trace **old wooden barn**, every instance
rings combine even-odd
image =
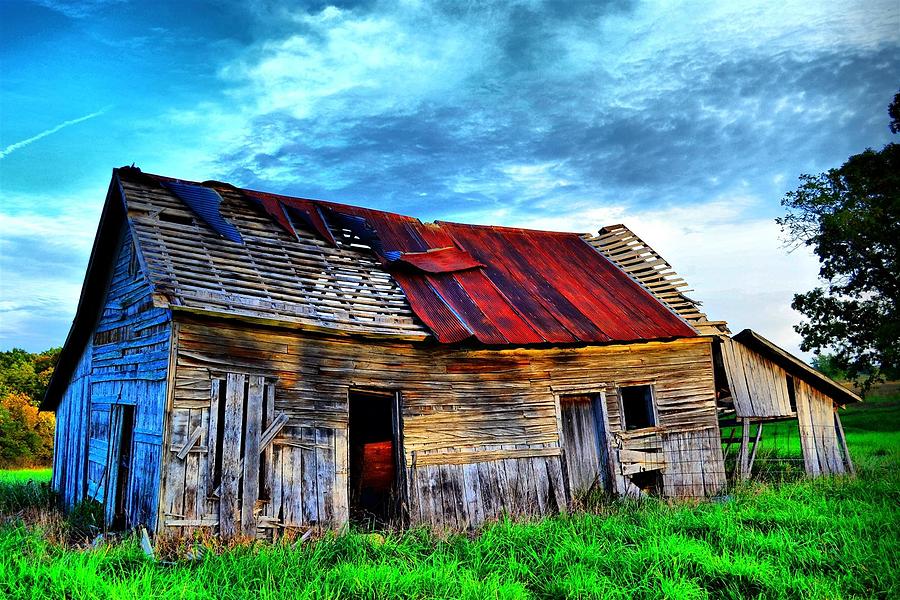
[[[67,507],[89,497],[103,504],[109,524],[177,535],[206,527],[222,535],[266,536],[292,527],[337,527],[356,521],[467,528],[502,514],[549,514],[592,487],[621,495],[651,492],[674,497],[716,494],[726,482],[718,422],[715,348],[725,334],[724,324],[707,320],[653,255],[635,251],[622,229],[602,230],[598,236],[421,221],[381,211],[244,190],[219,182],[192,183],[123,168],[114,170],[76,316],[42,407],[57,413],[53,484]]]

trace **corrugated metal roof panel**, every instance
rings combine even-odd
[[[243,241],[238,230],[221,216],[219,209],[222,199],[216,191],[207,187],[176,181],[163,181],[162,184],[180,199],[211,228],[223,237],[233,242],[241,244]]]
[[[458,314],[455,314],[451,308],[433,288],[425,277],[402,272],[398,272],[393,275],[406,296],[413,311],[434,334],[438,341],[442,343],[456,343],[473,337],[473,333]]]
[[[396,262],[408,265],[422,271],[432,273],[446,273],[484,267],[484,265],[474,259],[470,254],[456,247],[446,247],[422,252],[407,252],[400,255]]]

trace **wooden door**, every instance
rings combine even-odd
[[[608,487],[607,466],[606,436],[601,424],[603,420],[598,418],[601,408],[602,396],[588,395],[561,396],[560,401],[563,451],[568,475],[570,498],[576,497],[595,487],[605,491]]]

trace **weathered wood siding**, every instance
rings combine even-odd
[[[111,420],[111,407],[118,404],[135,406],[131,476],[125,487],[128,525],[156,525],[160,473],[160,459],[168,366],[170,358],[171,316],[169,310],[153,307],[149,285],[141,273],[135,248],[129,233],[125,232],[120,245],[101,316],[78,370],[57,412],[57,449],[53,467],[60,472],[58,483],[55,474],[54,483],[61,491],[65,486],[64,501],[69,506],[87,496],[105,504],[108,518],[112,516],[112,497],[117,475],[116,463],[118,446]],[[73,462],[79,465],[71,476],[68,472]]]
[[[724,337],[721,341],[722,356],[729,387],[731,391],[737,417],[770,417],[793,416],[795,413],[790,404],[787,382],[788,374],[783,368],[742,344]]]
[[[57,491],[64,506],[70,507],[84,499],[86,491],[87,445],[85,441],[88,435],[90,399],[90,381],[92,350],[90,343],[84,351],[56,411],[53,467],[51,484],[53,489]]]
[[[841,441],[838,420],[833,400],[797,378],[795,384],[799,429],[806,473],[813,476],[845,473],[850,459],[844,456],[845,449]]]
[[[727,482],[721,442],[721,435],[718,426],[714,426],[695,429],[667,431],[662,437],[662,447],[665,463],[665,472],[663,478],[663,494],[669,497],[702,497],[716,494],[722,491]]]
[[[324,337],[283,330],[265,330],[224,322],[200,321],[181,316],[177,328],[175,384],[169,418],[170,438],[167,444],[161,529],[184,533],[191,527],[217,524],[220,498],[207,485],[215,434],[209,423],[217,396],[214,387],[231,376],[261,377],[274,384],[274,411],[288,417],[272,444],[272,485],[270,498],[256,501],[256,531],[315,523],[334,526],[347,521],[347,446],[348,392],[350,388],[400,391],[408,518],[410,522],[462,528],[498,516],[502,511],[542,515],[565,507],[567,496],[560,455],[558,414],[555,398],[559,389],[588,393],[605,392],[610,430],[621,429],[616,385],[637,380],[653,383],[661,431],[717,428],[709,339],[572,349],[460,350],[406,343]],[[708,459],[721,471],[721,451],[709,450]],[[202,432],[194,445],[186,448],[198,426]]]
[[[846,453],[839,428],[839,421],[832,398],[806,383],[803,379],[790,375],[782,367],[745,345],[731,339],[722,339],[721,348],[729,386],[734,402],[736,416],[740,418],[757,419],[792,417],[798,418],[800,441],[807,474],[814,476],[845,473],[851,463]],[[788,380],[792,381],[796,411],[791,407]]]

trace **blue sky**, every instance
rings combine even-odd
[[[728,320],[734,331],[749,326],[796,351],[790,296],[816,284],[817,261],[805,251],[786,252],[774,222],[783,193],[797,185],[797,175],[840,165],[849,155],[890,141],[886,108],[900,82],[900,10],[896,1],[644,2],[340,2],[131,2],[127,0],[0,1],[0,346],[39,350],[65,341],[112,168],[133,162],[144,170],[187,179],[218,179],[259,189],[361,204],[434,219],[583,231],[623,221],[663,254],[689,281],[710,317]]]

